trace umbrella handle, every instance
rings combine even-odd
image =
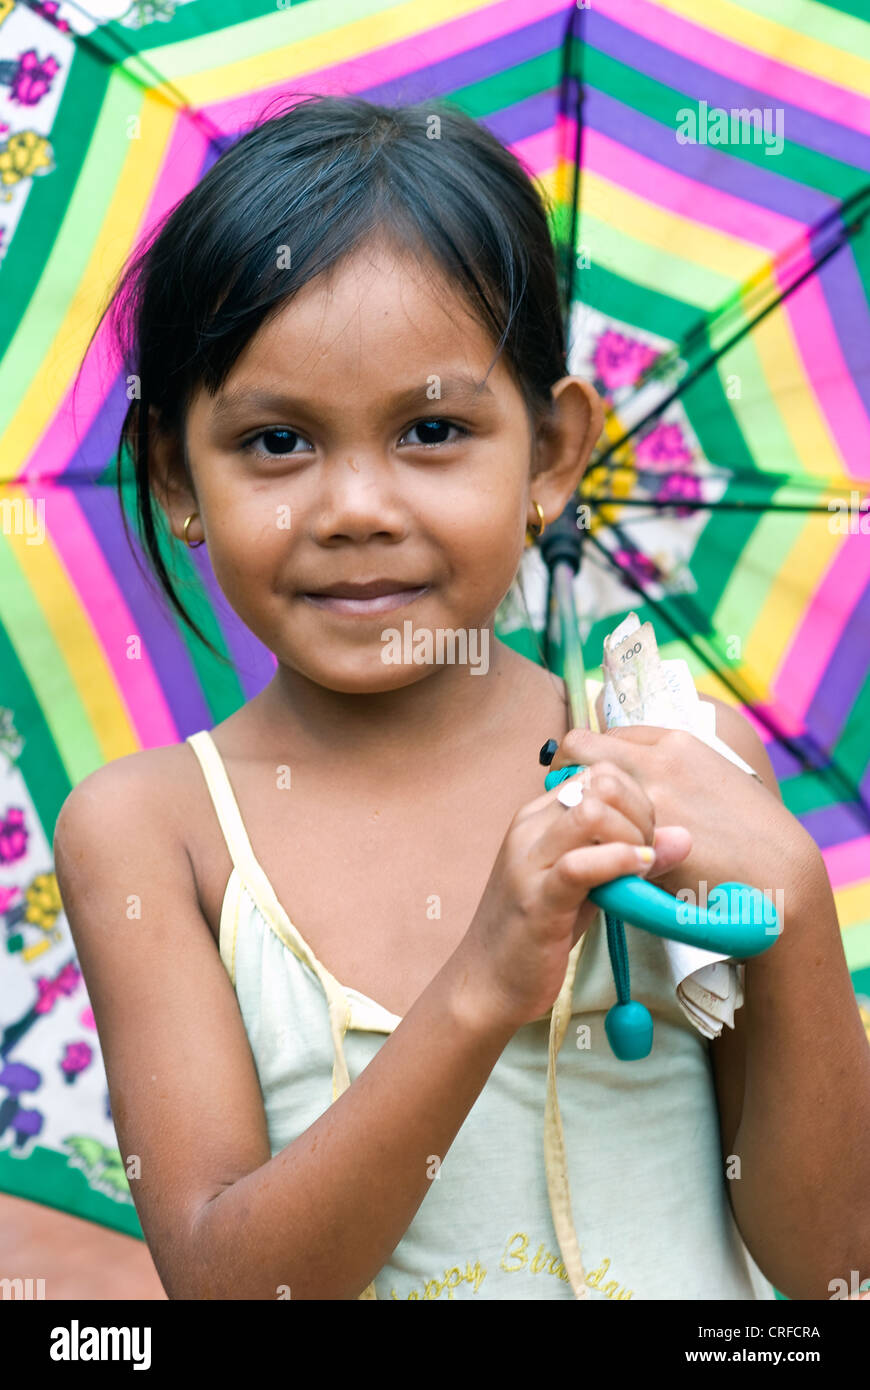
[[[653,934],[705,950],[739,959],[750,958],[761,954],[770,948],[782,930],[775,906],[759,889],[737,882],[725,882],[713,889],[708,898],[709,909],[700,908],[676,898],[661,888],[637,876],[624,876],[593,888],[588,895],[596,904],[612,914]]]
[[[737,882],[720,883],[709,895],[710,909],[699,908],[675,897],[638,876],[624,876],[591,889],[587,897],[615,917],[624,920],[653,934],[705,950],[739,959],[760,955],[773,945],[782,928],[775,906],[759,889]],[[550,790],[579,771],[578,765],[549,771],[545,779],[545,788]]]

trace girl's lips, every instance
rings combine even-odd
[[[368,598],[352,598],[318,594],[302,594],[303,599],[316,606],[344,616],[374,616],[400,608],[412,602],[428,591],[429,585]]]

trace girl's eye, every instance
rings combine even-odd
[[[421,437],[420,442],[425,446],[439,445],[450,442],[456,442],[443,438],[445,432],[453,429],[459,431],[459,437],[467,436],[469,432],[463,427],[438,417],[434,417],[415,423],[408,432],[409,434],[416,430],[420,432]]]
[[[285,428],[276,428],[264,431],[248,440],[244,445],[244,449],[271,457],[287,456],[294,452],[295,441],[304,440],[303,436],[292,430]],[[265,447],[253,448],[259,440],[264,441]]]

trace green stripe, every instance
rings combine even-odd
[[[489,77],[452,91],[449,99],[468,115],[478,120],[554,88],[558,82],[561,58],[561,48],[557,47],[517,64],[503,69]]]
[[[682,341],[698,322],[697,306],[685,303],[681,298],[666,295],[653,287],[639,285],[611,272],[591,258],[590,267],[578,271],[575,281],[576,297],[579,302],[586,303],[617,319],[630,324],[642,324],[645,329],[675,343]]]
[[[800,774],[782,779],[779,784],[784,803],[789,811],[797,817],[828,806],[841,803],[842,796],[831,784],[824,772],[817,770],[809,770]]]
[[[5,538],[0,534],[0,591],[3,595],[3,612],[7,633],[36,701],[46,721],[48,734],[62,762],[66,779],[72,786],[103,763],[104,759],[79,690],[67,666],[33,590]],[[39,787],[44,779],[41,769],[33,778],[27,778],[28,786]]]
[[[71,789],[71,782],[46,722],[44,712],[19,660],[5,627],[0,621],[0,705],[12,711],[14,725],[23,738],[23,747],[16,764],[25,782],[46,839],[51,844],[60,807]],[[0,564],[4,547],[0,544]]]
[[[853,16],[866,24],[867,12],[866,0],[816,0],[816,4],[823,5],[829,9]]]
[[[0,1153],[0,1192],[33,1201],[139,1238],[144,1238],[132,1199],[126,1202],[116,1201],[91,1187],[81,1169],[71,1167],[65,1154],[36,1145],[27,1159],[16,1158],[7,1151]]]
[[[870,761],[870,671],[868,671],[855,699],[852,704],[842,730],[835,743],[832,752],[833,756],[842,768],[850,770],[852,779],[856,782]],[[866,651],[866,639],[862,639],[856,630],[850,633],[843,632],[841,642],[853,642],[859,650]]]
[[[51,133],[55,169],[33,178],[27,198],[9,248],[0,268],[0,359],[5,353],[23,315],[33,290],[46,264],[88,151],[88,142],[97,120],[109,79],[109,72],[88,52],[77,47]]]
[[[697,109],[696,98],[663,84],[593,48],[587,48],[582,57],[584,82],[616,98],[628,107],[658,121],[663,127],[662,140],[673,140],[679,123],[678,112],[687,106]],[[765,154],[762,145],[734,145],[721,148],[728,155],[804,185],[809,185],[839,200],[863,187],[868,179],[865,171],[785,139],[782,152],[774,158]],[[574,59],[576,72],[579,59],[578,54]]]
[[[856,923],[841,932],[848,970],[851,972],[864,970],[870,963],[870,921]]]
[[[127,120],[140,109],[144,94],[126,76],[116,75],[110,83],[76,188],[68,204],[63,222],[27,310],[0,365],[0,435],[5,430],[35,378],[76,294],[115,193],[120,171],[128,155]],[[106,265],[106,295],[111,287],[107,280],[121,269],[120,259],[129,248],[114,248],[120,263]]]
[[[797,3],[787,4],[780,0],[739,0],[741,8],[826,45],[837,47],[850,54],[861,57],[870,57],[870,37],[866,23],[847,13],[831,13],[815,4],[808,4],[801,0]]]
[[[217,650],[230,660],[230,654],[215,612],[187,548],[180,548],[170,532],[165,514],[159,508],[156,520],[159,549],[164,564],[175,582],[176,591],[188,612]],[[235,669],[220,662],[203,646],[199,639],[175,613],[166,599],[165,609],[182,640],[214,725],[227,718],[245,703],[244,691]],[[134,514],[134,492],[129,470],[123,485],[124,507],[131,533],[136,537],[137,529]],[[171,706],[171,688],[166,696]],[[142,551],[143,563],[150,564]]]
[[[131,52],[141,55],[158,69],[162,69],[162,51],[171,46],[180,47],[191,40],[210,41],[219,31],[277,13],[289,15],[290,5],[280,11],[276,0],[208,0],[207,4],[200,0],[199,3],[178,4],[171,19],[135,28],[128,27],[115,21],[100,26],[99,37],[103,50],[112,62],[120,61],[122,53]],[[293,0],[292,8],[297,9],[302,4],[310,4],[313,0]]]
[[[163,75],[183,87],[185,77],[207,72],[300,42],[310,37],[341,29],[359,20],[380,18],[393,7],[384,4],[384,0],[341,0],[340,6],[328,3],[315,4],[309,1],[288,9],[278,9],[276,5],[264,6],[262,13],[250,19],[248,6],[236,5],[240,17],[218,28],[213,27],[212,11],[209,5],[210,32],[190,35],[179,41],[163,44],[155,58],[155,65]],[[426,22],[415,31],[423,43],[432,17],[426,16]],[[141,75],[141,65],[132,57],[123,66]],[[384,41],[376,24],[373,28],[374,45],[379,47]],[[215,8],[219,15],[225,7],[218,4]],[[326,64],[334,62],[327,54]],[[403,1],[396,0],[396,9]],[[365,56],[355,52],[354,57]]]
[[[695,305],[709,313],[738,287],[733,279],[700,265],[681,259],[678,250],[671,254],[619,230],[613,225],[583,212],[580,219],[579,245],[588,248],[591,261],[600,263],[604,269],[638,283],[643,287]]]

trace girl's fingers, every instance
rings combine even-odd
[[[582,846],[615,842],[625,842],[642,846],[653,842],[654,826],[639,827],[633,817],[626,814],[617,806],[601,799],[591,791],[585,791],[583,802],[569,808],[555,801],[553,814],[546,813],[546,822],[540,836],[529,850],[529,859],[535,867],[547,869],[562,856]],[[649,838],[644,833],[646,828]]]
[[[653,879],[667,873],[685,860],[692,848],[692,835],[688,829],[679,825],[656,827],[654,842],[656,857],[647,877]]]
[[[649,866],[639,861],[637,844],[617,842],[573,849],[559,858],[547,872],[541,887],[539,901],[543,911],[557,914],[577,910],[584,905],[578,901],[584,893],[615,878],[648,872]]]
[[[550,767],[555,770],[572,764],[594,765],[608,759],[629,773],[633,773],[637,764],[635,753],[637,745],[655,745],[661,740],[664,730],[655,726],[622,726],[604,733],[583,729],[572,729],[562,739]]]
[[[655,828],[655,812],[653,804],[640,785],[613,763],[603,761],[592,767],[588,767],[524,808],[525,818],[535,817],[535,823],[531,827],[542,839],[546,863],[552,863],[561,854],[583,842],[582,829],[589,826],[594,817],[601,815],[603,806],[612,806],[634,827],[626,833],[624,828],[612,833],[596,829],[591,833],[601,840],[611,839],[634,840],[639,837],[639,843],[652,844]],[[560,791],[578,786],[583,788],[583,799],[575,806],[565,806],[559,799]]]

